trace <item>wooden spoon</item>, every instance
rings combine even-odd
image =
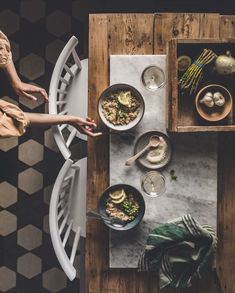
[[[151,136],[148,143],[143,149],[133,156],[126,161],[125,165],[130,166],[134,163],[136,159],[140,157],[147,149],[151,147],[155,147],[155,148],[159,145],[160,141],[159,137],[155,135],[154,135],[152,136]]]

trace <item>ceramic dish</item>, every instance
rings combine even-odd
[[[232,97],[229,91],[224,87],[220,85],[216,84],[212,84],[202,88],[198,93],[196,97],[195,104],[196,102],[196,108],[199,115],[204,119],[212,122],[219,121],[227,117],[230,112],[232,108]],[[221,93],[225,99],[225,102],[223,106],[218,106],[214,105],[213,107],[209,107],[202,103],[201,102],[203,98],[208,92],[212,93],[213,94],[217,92]]]
[[[143,73],[142,71],[141,79],[142,83],[146,89],[150,90],[151,91],[155,91],[160,88],[164,87],[165,83],[165,75],[163,70],[159,67],[155,65],[151,65],[144,69]]]
[[[141,221],[144,215],[145,211],[145,202],[143,197],[139,190],[132,186],[127,184],[117,184],[109,187],[104,191],[100,198],[99,203],[99,212],[101,216],[106,217],[107,217],[106,208],[107,201],[110,197],[109,194],[114,191],[121,189],[124,189],[126,193],[129,193],[133,195],[136,200],[139,204],[139,210],[137,216],[132,221],[128,222],[122,227],[116,227],[104,221],[105,225],[112,229],[122,231],[126,231],[132,229],[138,225]]]
[[[138,153],[141,150],[147,145],[151,136],[155,135],[161,137],[166,141],[167,147],[166,154],[164,159],[157,163],[151,163],[146,159],[148,152],[152,150],[150,149],[141,155],[137,160],[138,163],[145,167],[149,169],[153,169],[154,170],[159,169],[167,165],[171,159],[172,149],[171,143],[168,136],[162,132],[156,131],[145,132],[142,136],[141,135],[138,139],[135,145],[134,150],[134,154]]]
[[[132,86],[127,84],[123,84],[119,83],[121,84],[116,84],[112,85],[105,90],[103,92],[100,96],[98,102],[98,113],[103,123],[108,127],[116,131],[126,131],[133,128],[134,127],[140,122],[143,116],[145,108],[145,105],[144,100],[142,96],[138,90]],[[135,118],[127,124],[121,125],[115,125],[105,118],[102,106],[102,102],[105,101],[103,100],[111,95],[120,91],[130,91],[133,96],[137,99],[140,104],[138,111],[139,109],[139,111],[136,118]]]

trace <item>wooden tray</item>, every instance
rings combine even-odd
[[[191,132],[214,131],[235,131],[235,108],[234,105],[229,115],[223,120],[216,122],[212,122],[206,121],[199,116],[196,110],[195,102],[195,98],[200,89],[207,85],[214,83],[215,84],[220,84],[228,89],[234,100],[235,94],[234,86],[235,78],[234,74],[223,76],[218,74],[214,71],[212,71],[213,63],[207,66],[202,79],[198,86],[197,91],[191,95],[186,91],[182,92],[178,85],[178,81],[182,74],[178,71],[177,58],[182,55],[186,55],[190,56],[193,63],[201,53],[204,48],[212,49],[217,55],[225,54],[229,50],[234,57],[235,55],[235,39],[187,39],[182,40],[172,39],[168,42],[167,55],[168,81],[167,86],[167,108],[168,112],[167,117],[167,129],[171,132]]]

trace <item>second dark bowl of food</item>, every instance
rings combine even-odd
[[[126,195],[126,199],[129,199],[132,195],[134,200],[138,203],[139,209],[138,207],[138,211],[135,216],[134,214],[133,220],[129,220],[125,221],[125,225],[122,227],[117,227],[110,224],[105,221],[103,222],[110,228],[116,230],[122,231],[126,231],[132,229],[138,225],[141,221],[145,213],[145,202],[143,197],[140,191],[134,187],[130,185],[126,184],[117,184],[115,185],[109,186],[102,194],[99,201],[99,212],[101,216],[101,217],[105,217],[109,216],[111,217],[107,212],[107,204],[111,202],[110,194],[112,194],[116,191],[124,190],[124,191]],[[122,203],[124,203],[126,208],[127,204],[123,202],[121,203],[113,205],[119,209],[123,209]]]
[[[141,120],[143,116],[145,108],[144,100],[140,92],[134,87],[128,84],[120,83],[109,86],[103,91],[99,98],[98,103],[98,113],[103,123],[108,127],[113,130],[118,131],[126,131],[136,126]]]

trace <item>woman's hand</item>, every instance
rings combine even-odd
[[[25,83],[20,81],[18,81],[12,85],[14,90],[15,91],[17,95],[28,98],[28,99],[36,101],[38,99],[32,94],[37,94],[41,95],[43,99],[47,102],[48,100],[48,96],[45,90],[44,89],[34,85]]]
[[[80,132],[84,134],[89,136],[96,137],[102,135],[101,131],[96,133],[94,132],[97,126],[94,121],[94,120],[89,117],[88,117],[85,119],[78,117],[72,117],[70,122],[69,124],[76,128]]]

